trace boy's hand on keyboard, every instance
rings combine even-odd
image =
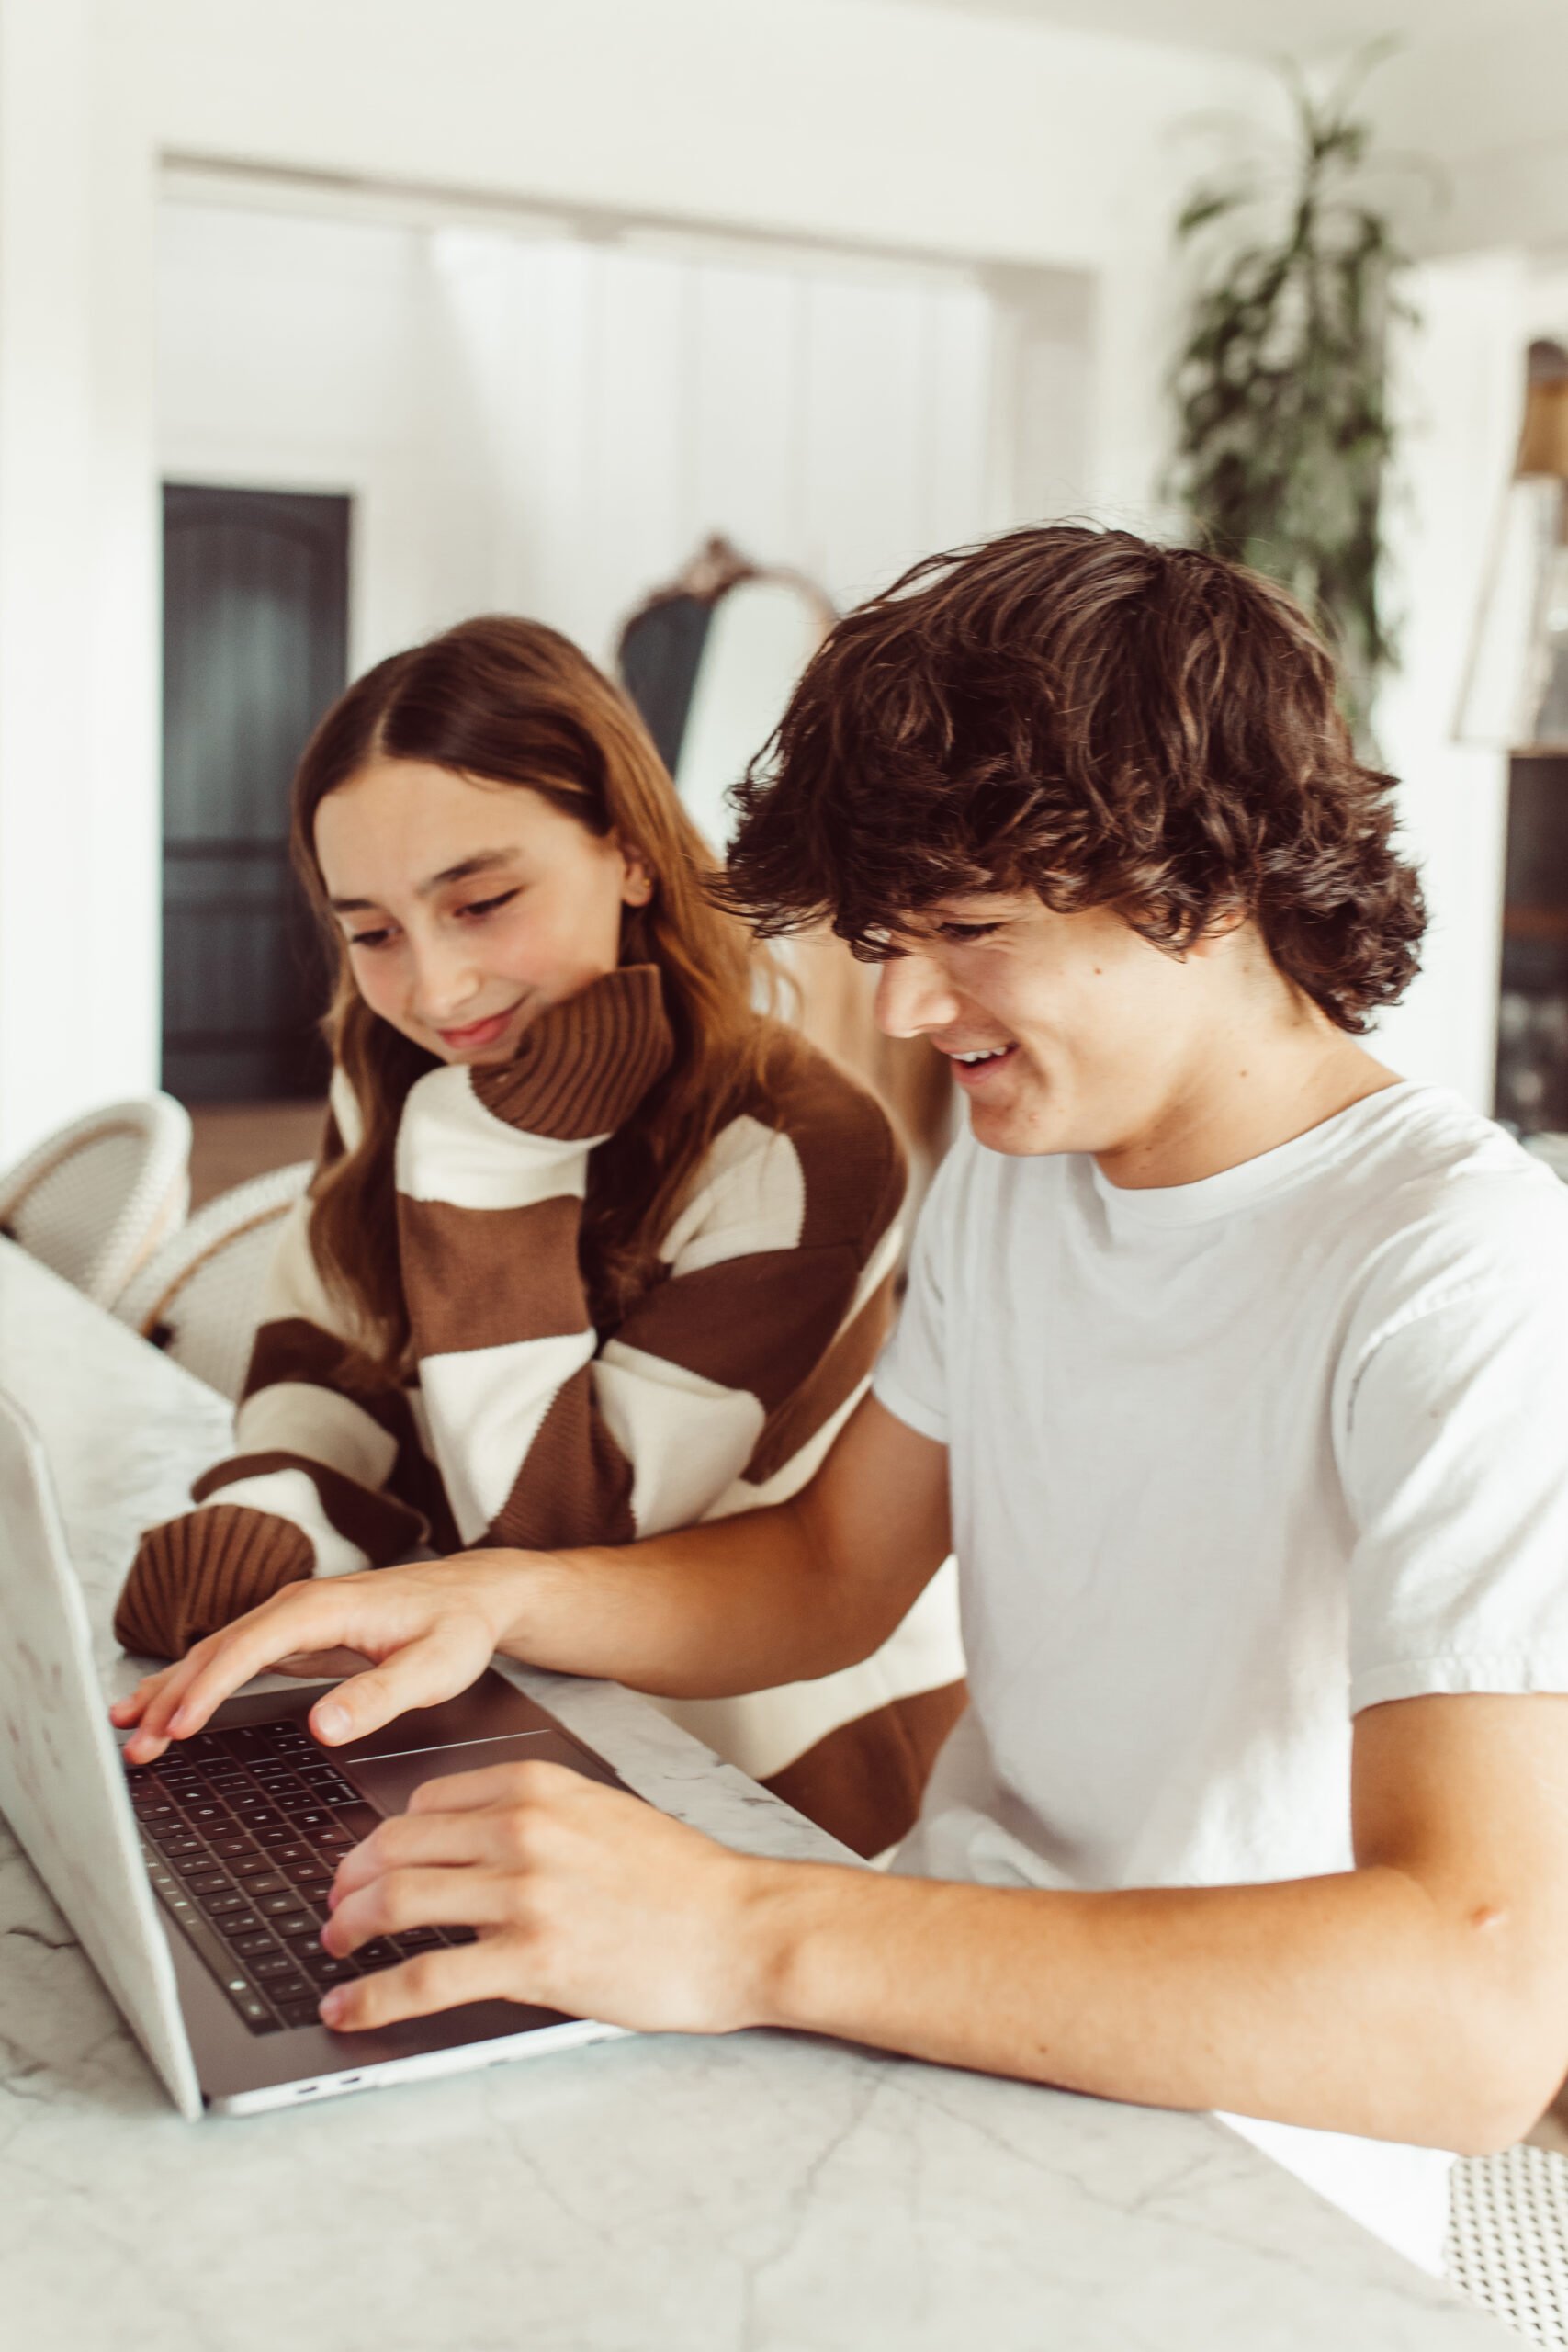
[[[764,2020],[767,1980],[759,1963],[781,1866],[737,1854],[626,1792],[608,1789],[561,1765],[532,1762],[494,1766],[423,1783],[405,1814],[387,1818],[339,1863],[322,1946],[339,1960],[383,1939],[431,1928],[471,1927],[476,1940],[433,1950],[334,1988],[321,2007],[324,2020],[339,2030],[362,2030],[485,1998],[534,2004],[640,2030],[715,2032]]]
[[[371,1661],[316,1704],[310,1719],[315,1736],[329,1746],[363,1736],[413,1707],[434,1704],[467,1689],[488,1666],[513,1615],[521,1555],[498,1551],[288,1585],[254,1610],[195,1645],[184,1658],[147,1679],[109,1711],[117,1726],[134,1728],[123,1752],[129,1764],[146,1764],[163,1753],[170,1742],[200,1732],[219,1706],[251,1679],[265,1671],[302,1670],[329,1652]]]

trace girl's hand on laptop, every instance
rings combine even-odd
[[[323,1945],[340,1959],[376,1938],[424,1927],[465,1925],[478,1929],[477,1941],[435,1949],[336,1988],[322,2004],[323,2019],[339,2030],[362,2030],[489,1997],[540,2005],[640,2030],[716,2032],[762,2021],[765,1973],[755,1961],[781,1866],[739,1855],[625,1792],[606,1788],[563,1766],[540,1762],[491,1767],[427,1782],[415,1791],[406,1813],[387,1819],[339,1865]]]
[[[195,1645],[183,1659],[146,1679],[109,1710],[116,1725],[135,1727],[123,1753],[130,1765],[151,1762],[170,1744],[200,1731],[219,1706],[254,1676],[326,1653],[345,1651],[374,1663],[318,1702],[310,1717],[312,1732],[327,1746],[363,1736],[412,1708],[435,1703],[466,1690],[489,1664],[514,1611],[519,1555],[499,1551],[288,1585],[254,1610]]]

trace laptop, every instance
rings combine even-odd
[[[71,1563],[43,1448],[25,1415],[0,1394],[0,1808],[183,2114],[248,2113],[321,2097],[485,2066],[607,2037],[619,2029],[503,2000],[477,2002],[380,2030],[338,2034],[321,2023],[315,2008],[328,1984],[472,1935],[468,1928],[423,1928],[367,1947],[349,1963],[332,1962],[318,1940],[338,1856],[405,1804],[422,1781],[490,1763],[541,1758],[624,1788],[612,1768],[492,1668],[456,1701],[407,1713],[368,1738],[329,1750],[315,1743],[304,1720],[325,1685],[233,1698],[217,1711],[206,1730],[135,1771],[123,1765],[96,1669],[85,1600]]]

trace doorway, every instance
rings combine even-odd
[[[164,944],[163,1086],[188,1104],[260,1102],[324,1094],[329,1068],[317,1026],[327,998],[328,974],[310,913],[290,869],[288,846],[288,788],[294,767],[314,724],[346,684],[350,502],[345,496],[278,492],[170,482],[164,487]]]

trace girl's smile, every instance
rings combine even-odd
[[[321,802],[315,815],[315,848],[327,895],[342,929],[355,983],[370,1011],[443,1061],[508,1060],[528,1024],[550,1004],[574,995],[616,967],[625,907],[647,903],[651,885],[641,860],[539,791],[494,784],[423,761],[373,758]]]

